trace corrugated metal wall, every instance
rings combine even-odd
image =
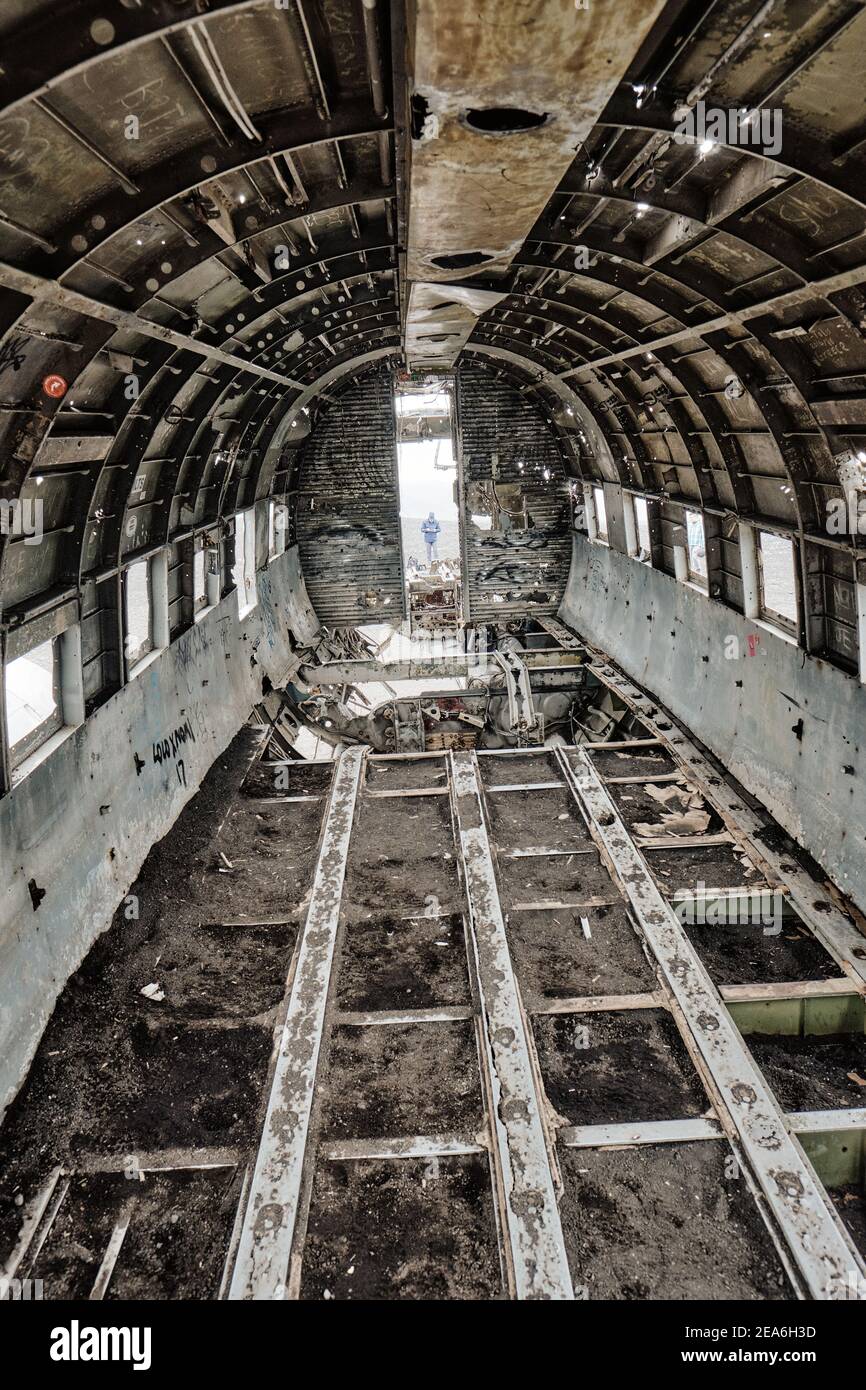
[[[380,367],[342,390],[332,404],[327,405],[302,451],[298,475],[297,532],[303,573],[310,599],[321,624],[338,627],[396,619],[403,615],[404,592],[392,379],[389,367]]]
[[[513,387],[473,364],[461,364],[458,373],[458,416],[462,462],[461,498],[464,612],[467,621],[478,623],[503,621],[517,616],[556,613],[565,590],[571,558],[571,536],[569,487],[559,444],[539,411]],[[473,515],[489,518],[489,527],[481,527],[472,520]]]

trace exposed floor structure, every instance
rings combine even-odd
[[[818,1304],[866,1301],[866,87],[865,0],[0,0],[0,1302],[81,1300],[105,1320],[127,1299],[244,1320],[244,1347],[273,1346],[251,1305],[458,1301],[711,1305],[710,1322],[738,1299],[794,1331]],[[599,1336],[604,1349],[654,1344],[650,1337]]]
[[[866,1140],[864,1006],[866,957],[849,922],[828,919],[810,871],[754,841],[751,812],[658,708],[630,687],[646,722],[634,738],[572,747],[382,756],[351,748],[325,764],[275,759],[268,735],[245,733],[184,816],[196,838],[178,824],[132,891],[145,901],[180,851],[194,867],[137,921],[119,918],[67,990],[3,1132],[6,1245],[17,1232],[16,1193],[26,1198],[26,1216],[9,1268],[50,1282],[58,1297],[500,1298],[528,1297],[779,1299],[826,1296],[866,1259],[864,1204],[857,1184]]]

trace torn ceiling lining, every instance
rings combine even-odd
[[[417,282],[411,284],[406,334],[407,361],[410,370],[448,370],[452,368],[481,316],[501,301],[504,295],[496,292],[449,284],[442,285]]]

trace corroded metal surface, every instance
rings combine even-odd
[[[823,1299],[849,1296],[848,1275],[853,1270],[863,1272],[863,1261],[828,1206],[815,1172],[790,1134],[783,1115],[675,913],[665,901],[584,750],[575,749],[556,753],[575,797],[588,816],[592,834],[609,859],[712,1078],[756,1178],[812,1297]]]
[[[464,278],[459,271],[443,270],[431,259],[434,255],[480,250],[489,254],[488,266],[505,267],[515,254],[594,123],[663,6],[658,0],[630,0],[615,7],[576,8],[572,0],[482,0],[474,5],[417,0],[413,31],[414,90],[425,102],[426,119],[413,145],[409,223],[409,278],[430,281]],[[466,116],[469,110],[513,107],[547,118],[533,129],[512,129],[500,136],[472,128]]]
[[[346,861],[365,749],[353,747],[342,754],[336,770],[313,888],[281,1039],[262,1137],[255,1166],[229,1294],[230,1299],[279,1299],[284,1297],[295,1230],[332,965],[334,956]]]
[[[573,1295],[539,1103],[498,892],[490,847],[483,815],[477,763],[472,753],[451,754],[454,803],[472,933],[476,947],[483,1027],[492,1060],[493,1112],[491,1118],[496,1149],[504,1185],[507,1231],[518,1298],[570,1299]]]

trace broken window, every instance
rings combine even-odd
[[[703,518],[700,513],[686,510],[685,514],[687,542],[688,570],[691,579],[700,583],[706,583],[708,574],[707,567]]]
[[[639,497],[634,497],[634,510],[639,550],[637,558],[644,562],[651,561],[652,549],[648,507],[646,499]]]
[[[796,577],[793,543],[788,538],[768,532],[758,531],[758,548],[760,583],[760,604],[762,616],[787,626],[796,627],[797,621]]]
[[[128,667],[132,667],[153,649],[151,581],[150,583],[150,564],[148,560],[141,560],[130,565],[123,573],[125,615],[125,649]]]
[[[197,535],[194,542],[193,571],[193,611],[197,612],[207,606],[206,554],[205,549],[205,539],[204,535]]]
[[[608,542],[608,533],[606,512],[603,489],[598,487],[593,489],[593,497],[596,516],[597,534],[597,538],[601,541]]]
[[[7,728],[12,768],[16,767],[63,725],[60,691],[60,639],[50,639],[8,663],[5,672],[5,691]]]
[[[253,508],[236,514],[235,521],[235,560],[232,570],[232,576],[238,596],[238,612],[241,619],[256,606],[255,555],[255,529]]]
[[[271,499],[269,503],[269,559],[273,559],[283,554],[286,548],[287,510],[284,503]]]

